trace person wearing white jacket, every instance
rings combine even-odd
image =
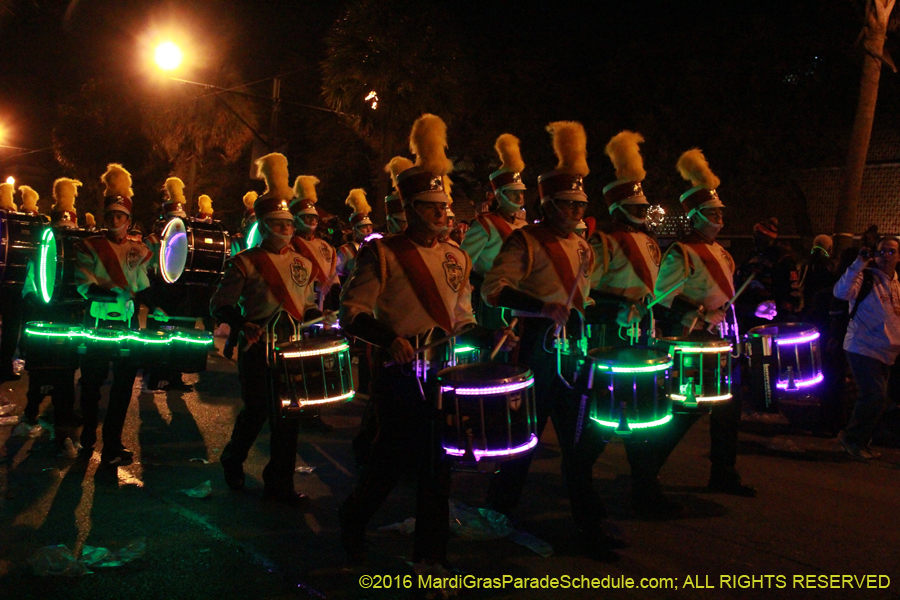
[[[838,435],[838,439],[845,452],[862,461],[878,458],[881,454],[871,449],[870,442],[877,421],[888,399],[887,387],[890,370],[900,352],[900,282],[895,271],[900,258],[900,242],[896,237],[881,238],[874,254],[874,267],[870,266],[870,253],[867,247],[860,250],[860,255],[835,284],[834,296],[851,303],[851,318],[843,346],[860,394],[849,423]]]

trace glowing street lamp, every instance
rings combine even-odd
[[[183,58],[183,54],[180,48],[173,42],[167,41],[158,45],[155,50],[155,62],[163,71],[170,71],[176,69],[181,65]]]
[[[8,178],[7,176],[6,183],[7,183],[11,185],[15,185],[15,181],[14,177],[10,176]]]

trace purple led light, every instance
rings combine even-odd
[[[795,380],[795,384],[797,388],[811,387],[823,381],[824,380],[824,376],[821,372],[811,379],[801,380]],[[775,384],[778,389],[787,390],[788,382],[779,382]]]
[[[477,461],[486,458],[505,456],[510,456],[530,450],[537,445],[538,439],[536,435],[532,433],[529,441],[522,445],[516,447],[491,450],[481,450],[475,449],[473,452]],[[444,446],[444,449],[448,455],[457,456],[464,456],[466,452],[464,449],[454,448]]]
[[[775,342],[779,345],[783,346],[788,345],[794,345],[812,341],[818,339],[820,336],[819,332],[814,332],[814,333],[796,337],[780,339],[776,338]]]
[[[527,381],[498,386],[478,388],[455,388],[452,386],[444,386],[441,388],[442,392],[454,391],[458,396],[483,396],[504,394],[528,388],[534,384],[534,379],[532,378]]]

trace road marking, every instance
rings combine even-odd
[[[341,472],[349,477],[353,477],[352,473],[342,465],[335,459],[330,455],[322,449],[322,447],[315,443],[311,443],[310,445],[326,458],[330,462]]]

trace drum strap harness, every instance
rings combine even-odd
[[[509,223],[500,216],[494,213],[487,213],[481,216],[487,221],[494,225],[503,241],[505,241],[512,232],[512,228]]]
[[[95,250],[100,261],[110,278],[116,285],[124,290],[129,290],[130,286],[125,275],[118,257],[111,245],[111,242],[105,238],[95,238],[91,240],[84,240],[85,243]]]
[[[407,236],[399,235],[384,239],[383,243],[395,256],[398,262],[410,281],[415,283],[411,287],[420,303],[431,318],[446,332],[452,333],[454,329],[450,315],[447,310],[442,297],[438,289],[433,276],[414,243]]]
[[[720,263],[712,254],[709,249],[707,244],[701,243],[681,243],[685,246],[689,248],[698,254],[715,282],[728,297],[734,296],[734,288],[730,277],[727,276],[722,268]]]
[[[615,240],[621,248],[626,258],[633,267],[636,274],[643,284],[652,292],[655,284],[653,275],[645,257],[634,238],[629,232],[619,231],[608,233],[607,236]]]
[[[579,312],[583,312],[584,302],[581,290],[576,287],[579,273],[573,273],[569,268],[570,261],[556,236],[545,227],[534,227],[528,231],[539,243],[549,256],[556,272],[563,285],[564,289],[569,290],[574,289],[573,305]]]
[[[290,316],[299,321],[303,321],[303,315],[294,302],[289,291],[286,286],[280,272],[268,256],[266,251],[262,250],[257,252],[248,252],[244,253],[259,273],[273,295],[277,301],[281,302],[284,310],[288,312]]]
[[[863,280],[855,301],[853,306],[849,313],[848,322],[853,320],[861,304],[865,299],[873,290],[875,277],[870,269],[863,269]]]

